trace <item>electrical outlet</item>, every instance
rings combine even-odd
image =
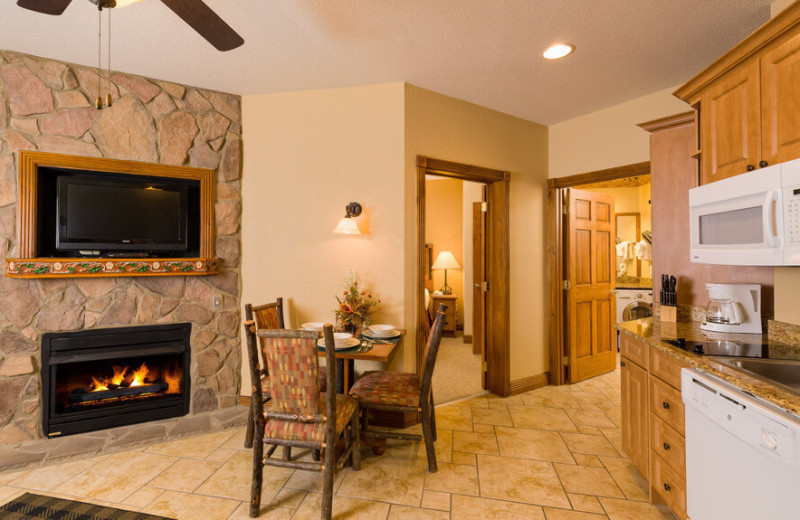
[[[216,311],[221,309],[223,304],[223,297],[219,295],[212,295],[211,299],[211,303],[212,309]]]

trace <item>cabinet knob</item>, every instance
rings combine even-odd
[[[666,410],[670,408],[670,406],[668,402],[664,401],[662,403],[662,407]]]
[[[626,365],[625,361],[621,361],[620,364],[621,367],[625,367]]]
[[[747,171],[750,172],[755,170],[755,166],[751,165],[747,165]]]
[[[759,166],[760,168],[764,168],[764,167],[768,166],[768,162],[763,160],[759,162]]]
[[[664,483],[663,486],[665,491],[670,491],[671,487],[668,483]]]
[[[666,451],[670,450],[670,445],[668,443],[664,442],[663,445],[664,450]]]

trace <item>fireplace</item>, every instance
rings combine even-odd
[[[88,330],[76,332],[44,334],[42,340],[43,432],[49,438],[186,415],[189,410],[190,382],[190,323]]]

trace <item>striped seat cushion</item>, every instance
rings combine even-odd
[[[378,405],[417,407],[420,403],[420,385],[419,378],[415,374],[386,371],[376,371],[365,373],[351,388],[350,395],[356,398],[362,406],[367,406],[371,404]]]
[[[269,438],[275,439],[299,441],[307,441],[320,443],[324,442],[326,423],[304,423],[271,419],[266,422],[265,433],[265,442],[269,445]],[[356,410],[357,404],[355,400],[345,395],[336,395],[336,407],[335,430],[336,435],[342,432]],[[324,393],[319,397],[323,403],[327,397]]]

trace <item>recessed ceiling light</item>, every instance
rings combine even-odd
[[[575,47],[571,44],[567,44],[559,43],[560,44],[555,44],[547,48],[543,53],[544,58],[552,60],[562,58],[570,54],[574,51]]]

